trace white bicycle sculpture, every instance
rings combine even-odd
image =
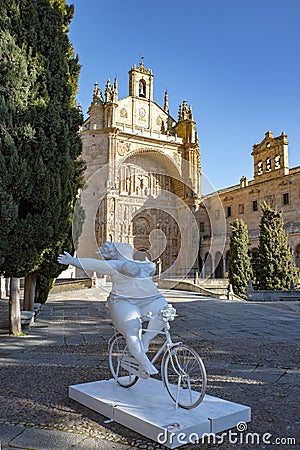
[[[192,409],[198,406],[203,399],[205,394],[207,381],[206,372],[204,364],[198,353],[190,347],[180,342],[174,344],[171,338],[169,321],[173,321],[176,315],[176,310],[169,303],[165,308],[161,310],[158,317],[163,321],[164,327],[160,334],[165,336],[165,340],[151,361],[154,365],[162,354],[161,377],[168,393],[176,405],[185,409]],[[142,372],[139,363],[129,352],[125,338],[121,333],[117,333],[109,340],[109,361],[110,369],[114,378],[121,387],[128,388],[132,386],[141,378],[147,378],[151,375]],[[144,321],[153,316],[149,314],[142,318]],[[153,330],[143,328],[142,332],[148,332]]]

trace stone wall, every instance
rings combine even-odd
[[[300,290],[290,289],[292,290],[255,290],[250,288],[247,292],[247,300],[250,301],[264,302],[283,301],[300,301]]]

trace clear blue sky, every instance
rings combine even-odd
[[[283,130],[289,137],[289,167],[300,165],[300,0],[294,0],[133,0],[69,0],[75,7],[75,15],[70,28],[70,38],[82,66],[80,78],[78,99],[85,114],[92,100],[93,85],[97,81],[103,91],[108,78],[118,77],[120,98],[128,96],[128,72],[133,64],[139,64],[139,54],[144,54],[144,65],[154,71],[154,100],[162,106],[164,91],[168,89],[171,115],[177,120],[179,104],[185,99],[192,105],[199,136],[202,170],[216,189],[238,184],[241,175],[253,179],[252,146],[262,140],[266,131],[271,130],[277,137]]]

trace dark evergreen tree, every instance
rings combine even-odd
[[[250,253],[249,249],[248,230],[247,226],[242,219],[235,219],[231,226],[232,233],[230,239],[229,264],[228,277],[229,275],[229,281],[233,288],[234,293],[245,299],[247,298],[247,290],[249,283],[253,276]]]
[[[293,262],[292,251],[288,244],[287,235],[285,231],[282,217],[282,213],[271,208],[266,202],[261,205],[262,215],[260,223],[260,232],[258,254],[258,259],[255,276],[257,289],[268,289],[273,290],[290,288],[291,281],[295,283],[298,281],[299,271],[295,266]]]
[[[70,249],[73,209],[77,193],[83,182],[83,164],[80,158],[81,144],[78,129],[82,121],[82,117],[76,106],[75,101],[80,66],[68,38],[68,27],[73,14],[73,6],[67,6],[65,0],[2,0],[0,7],[0,211],[0,271],[7,276],[14,277],[26,276],[30,273],[35,272],[52,256],[52,261],[56,260],[55,252],[59,253],[66,245]]]

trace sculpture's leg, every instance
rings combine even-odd
[[[125,336],[130,353],[135,357],[142,366],[145,371],[151,374],[157,373],[157,369],[153,366],[145,353],[141,338],[142,327],[140,318],[141,316],[141,309],[124,300],[109,301],[109,307],[111,318],[116,328]]]
[[[148,324],[147,329],[152,330],[156,330],[154,331],[148,331],[143,334],[142,339],[143,347],[145,352],[147,352],[149,348],[150,343],[158,333],[160,331],[163,329],[163,324],[162,320],[158,319],[155,319],[151,318]]]
[[[144,345],[144,351],[147,352],[151,341],[157,334],[157,333],[163,329],[163,321],[157,318],[150,318],[147,329],[155,331],[145,332],[142,337],[143,347]],[[142,314],[145,314],[150,311],[153,316],[157,316],[160,310],[164,308],[167,304],[167,302],[163,296],[156,300],[151,303],[150,307],[142,308]],[[148,309],[145,312],[144,309]]]
[[[130,353],[136,358],[141,365],[144,371],[150,374],[154,374],[158,373],[157,369],[155,367],[150,361],[147,356],[144,350],[144,347],[140,338],[135,335],[128,335],[127,334],[126,339]]]

